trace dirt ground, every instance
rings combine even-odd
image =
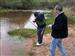
[[[35,46],[36,38],[32,38],[31,40],[32,40],[29,45],[29,43],[28,43],[25,49],[26,51],[32,54],[32,56],[49,56],[50,52],[49,48],[50,46],[51,37],[50,34],[45,34],[47,35],[44,35],[43,41],[43,45],[39,47]],[[69,38],[63,39],[63,44],[67,51],[68,55],[69,56],[75,56],[75,27],[69,27],[69,33],[68,37]],[[56,51],[56,56],[61,56],[61,54],[58,48]]]
[[[35,45],[37,41],[36,39],[38,39],[34,37],[32,38],[25,39],[25,41],[18,42],[20,41],[14,42],[16,41],[12,42],[12,40],[8,41],[10,39],[7,39],[7,38],[0,41],[1,43],[2,41],[2,45],[0,45],[0,51],[1,49],[0,54],[2,56],[49,56],[50,52],[50,50],[49,50],[51,38],[50,33],[45,35],[44,36],[43,41],[43,45],[38,47],[38,46]],[[64,47],[66,48],[68,55],[69,56],[75,56],[75,27],[74,26],[70,26],[69,29],[69,33],[68,38],[64,39],[63,40]],[[60,54],[59,49],[57,49],[56,52],[56,56],[61,56],[61,52]],[[7,35],[7,37],[8,37],[8,36]]]

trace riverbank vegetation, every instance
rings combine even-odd
[[[16,30],[8,32],[10,35],[14,36],[18,35],[19,36],[26,37],[24,38],[29,37],[36,37],[37,35],[37,30],[27,29],[20,29]],[[64,11],[68,18],[68,24],[71,25],[75,25],[75,11],[71,8],[64,8]],[[47,26],[46,25],[45,33],[43,34],[47,34],[51,32],[51,29],[47,27],[49,24],[53,24],[54,20],[55,20],[54,17],[53,10],[50,14],[50,15],[47,16],[46,22]]]
[[[1,8],[10,9],[25,9],[23,10],[30,9],[28,10],[33,9],[46,9],[51,8],[49,9],[53,8],[53,6],[57,3],[61,3],[65,6],[74,6],[75,4],[75,0],[0,0],[0,8],[3,9]]]

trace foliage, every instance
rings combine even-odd
[[[16,30],[8,32],[8,34],[12,35],[13,36],[21,36],[26,38],[29,37],[36,36],[36,31],[31,29],[20,29]]]
[[[44,9],[45,8],[52,7],[57,3],[61,3],[65,5],[75,5],[75,0],[0,0],[0,6],[4,8],[8,8],[17,9],[33,9],[33,8],[35,9],[40,8],[38,9],[42,8]]]
[[[64,8],[64,11],[68,18],[68,23],[74,25],[75,25],[75,12],[71,7],[69,8],[65,7],[67,8]]]

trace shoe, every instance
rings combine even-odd
[[[40,45],[37,41],[36,45],[39,46],[43,45],[41,43]]]

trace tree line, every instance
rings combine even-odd
[[[67,6],[67,4],[71,5],[75,5],[75,0],[0,0],[0,6],[1,8],[5,8],[18,9],[37,9],[41,8],[39,9],[46,8],[52,8],[53,5],[59,2],[59,3],[66,4]]]

